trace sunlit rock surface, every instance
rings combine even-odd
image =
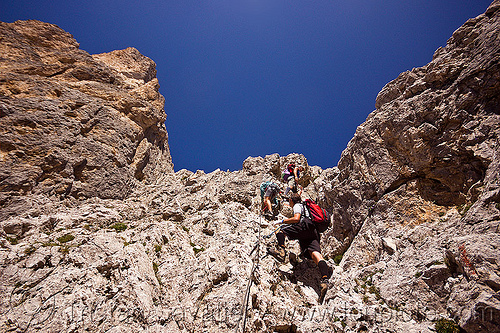
[[[454,319],[466,332],[500,332],[500,239],[499,136],[500,106],[499,30],[500,2],[496,0],[484,14],[468,21],[452,35],[446,47],[437,50],[431,63],[404,73],[384,87],[377,97],[376,108],[357,130],[337,166],[326,170],[308,164],[304,155],[248,157],[238,172],[181,170],[174,173],[164,125],[163,97],[159,94],[154,63],[132,48],[92,56],[80,49],[73,37],[56,26],[36,21],[0,23],[0,314],[0,330],[16,332],[104,331],[115,332],[288,332],[433,332],[438,318]],[[307,167],[300,181],[306,197],[310,197],[332,212],[332,226],[322,237],[323,252],[333,272],[325,302],[318,304],[319,272],[313,263],[301,258],[296,265],[282,264],[266,254],[266,247],[274,242],[272,222],[260,217],[260,183],[265,180],[279,181],[280,173],[290,161]],[[288,253],[299,254],[298,244],[293,241],[287,243]],[[282,214],[290,214],[290,208],[283,205]]]

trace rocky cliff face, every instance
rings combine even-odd
[[[326,205],[333,207],[339,229],[332,231],[326,247],[334,253],[348,249],[342,264],[344,270],[358,273],[358,279],[369,274],[376,278],[375,288],[386,303],[418,316],[440,309],[459,319],[461,326],[471,332],[499,330],[499,244],[500,193],[499,185],[500,83],[499,2],[495,1],[483,15],[468,21],[454,33],[445,47],[437,50],[430,64],[404,73],[384,87],[377,97],[375,110],[359,128],[339,161],[338,170],[326,171],[316,183],[323,185]]]
[[[376,106],[343,153],[338,166],[327,170],[308,165],[303,155],[250,157],[243,162],[242,170],[233,172],[173,171],[164,126],[163,98],[159,95],[153,62],[132,49],[91,56],[79,49],[73,38],[53,25],[37,22],[1,23],[0,136],[1,149],[0,274],[0,326],[2,331],[219,332],[380,332],[433,332],[440,317],[452,319],[468,332],[500,332],[500,314],[500,235],[499,124],[500,120],[499,39],[500,1],[494,1],[485,14],[464,23],[428,65],[402,74],[379,93]],[[291,161],[307,166],[301,181],[305,197],[312,197],[332,212],[333,226],[322,237],[322,247],[333,272],[325,302],[318,304],[319,275],[315,264],[304,259],[294,265],[277,263],[264,249],[273,242],[271,223],[259,216],[260,196],[258,185],[264,180],[278,180],[280,171]],[[299,253],[297,242],[288,242],[289,253]],[[285,205],[281,214],[291,213]]]
[[[167,141],[165,125],[164,99],[158,92],[155,63],[132,48],[94,56],[78,49],[78,44],[71,35],[50,24],[33,21],[0,24],[1,45],[0,80],[0,201],[2,208],[1,218],[24,211],[31,204],[25,200],[27,194],[41,194],[50,196],[75,197],[125,198],[130,192],[136,179],[152,184],[163,172],[173,172]]]

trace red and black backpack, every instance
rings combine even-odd
[[[309,217],[316,227],[319,232],[321,233],[327,230],[331,223],[330,218],[330,214],[326,210],[322,208],[311,199],[307,199],[302,202],[304,206],[308,211]]]

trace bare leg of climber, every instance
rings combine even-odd
[[[264,196],[264,202],[267,207],[269,212],[272,214],[273,210],[272,212],[272,204],[270,199],[271,198],[266,196],[265,198]]]
[[[328,277],[328,267],[325,260],[324,259],[320,252],[314,251],[310,251],[311,258],[313,259],[313,260],[318,266],[319,267],[322,278],[323,279],[327,279]]]
[[[320,252],[314,251],[310,251],[311,258],[312,258],[317,265],[319,263],[319,261],[324,260],[324,259]]]
[[[322,275],[320,286],[320,303],[322,303],[326,294],[328,287],[328,266],[326,262],[320,252],[316,251],[310,251],[310,253],[311,257],[316,264],[317,264],[320,271],[321,277]]]

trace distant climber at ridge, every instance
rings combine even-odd
[[[289,191],[292,190],[292,192],[297,193],[298,191],[298,181],[300,176],[300,172],[304,172],[304,167],[302,166],[297,166],[293,163],[290,163],[287,167],[283,172],[282,175],[282,179],[287,185],[286,189],[285,190],[284,195],[287,196]]]

